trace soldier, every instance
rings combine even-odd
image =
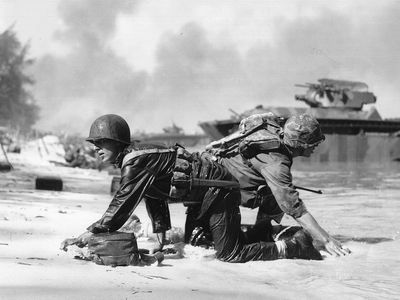
[[[240,197],[239,184],[226,168],[212,160],[212,156],[207,153],[195,153],[191,154],[179,147],[165,148],[143,147],[139,145],[129,144],[129,128],[124,119],[115,115],[106,115],[99,118],[93,123],[88,140],[94,144],[97,152],[103,161],[117,164],[121,169],[121,185],[101,219],[88,227],[88,231],[84,233],[74,240],[66,239],[60,247],[64,249],[69,245],[85,246],[91,235],[99,233],[116,231],[122,226],[133,212],[141,199],[145,197],[148,210],[156,232],[164,233],[170,226],[170,218],[166,198],[172,184],[173,199],[179,198],[184,204],[197,203],[196,218],[210,229],[218,259],[231,262],[244,262],[252,260],[269,260],[283,258],[321,259],[320,253],[313,247],[311,238],[304,231],[300,231],[285,240],[275,241],[271,239],[267,241],[256,241],[252,244],[247,242],[241,230],[241,219],[239,207]],[[162,240],[159,247],[162,248]]]
[[[291,166],[294,158],[300,156],[309,157],[320,143],[324,141],[325,137],[322,133],[318,122],[313,116],[306,114],[291,116],[286,122],[283,128],[283,136],[277,146],[273,143],[271,149],[260,151],[249,158],[245,158],[240,153],[232,157],[219,157],[218,162],[227,168],[232,175],[240,182],[242,205],[252,208],[259,207],[256,224],[253,233],[264,230],[271,227],[272,218],[279,223],[284,213],[293,217],[312,237],[321,248],[330,254],[340,256],[350,253],[348,249],[342,247],[341,243],[330,236],[318,223],[305,206],[292,182]],[[249,239],[253,239],[250,234]]]
[[[165,241],[165,232],[171,228],[170,215],[167,200],[164,194],[169,192],[170,185],[169,178],[160,179],[155,177],[151,172],[165,175],[169,173],[173,165],[175,154],[169,150],[163,153],[164,149],[159,148],[159,155],[155,156],[144,155],[136,159],[131,159],[121,170],[121,175],[120,188],[115,194],[108,208],[104,214],[99,220],[88,227],[86,232],[81,235],[76,239],[68,239],[63,242],[61,248],[65,249],[68,245],[74,244],[85,245],[90,237],[93,233],[112,232],[120,228],[130,216],[141,200],[144,199],[147,211],[152,222],[153,232],[156,233],[159,243],[153,251],[161,250]],[[130,129],[126,121],[120,116],[111,114],[107,114],[96,119],[91,126],[89,136],[86,140],[94,145],[94,148],[103,162],[108,163],[115,164],[121,168],[124,159],[128,153],[144,151],[150,146],[153,150],[154,146],[131,144]],[[158,156],[165,157],[165,163],[157,163]],[[149,165],[144,168],[142,164],[139,169],[138,164],[145,162]]]

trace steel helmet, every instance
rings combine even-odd
[[[125,120],[121,117],[117,115],[113,114],[107,114],[102,116],[101,116],[94,121],[91,126],[89,136],[86,141],[93,143],[97,140],[102,139],[108,139],[120,142],[126,144],[130,144],[131,141],[130,136],[130,130],[129,126]]]
[[[317,145],[326,139],[322,132],[320,126],[317,120],[312,116],[308,114],[301,114],[292,116],[286,121],[283,132],[284,136],[283,140],[285,144],[293,148],[301,148],[306,149]]]

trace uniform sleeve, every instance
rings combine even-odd
[[[106,211],[100,220],[99,220],[86,229],[92,233],[111,232],[118,230],[124,224],[135,209],[155,179],[152,171],[151,173],[147,168],[142,158],[138,157],[131,160],[121,169],[121,176],[120,187],[114,196]]]
[[[292,177],[290,169],[292,163],[285,157],[276,153],[270,153],[268,154],[262,153],[251,159],[252,164],[254,169],[260,173],[265,179],[282,211],[291,216],[297,218],[301,216],[307,212],[305,205],[299,197],[299,195],[292,182]]]

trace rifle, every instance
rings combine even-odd
[[[311,192],[319,194],[320,194],[324,193],[320,190],[315,190],[299,186],[294,186],[295,189],[297,189]]]
[[[234,181],[217,180],[213,179],[204,179],[190,178],[188,179],[178,179],[172,180],[172,185],[179,187],[189,188],[196,187],[218,187],[230,189],[238,189],[240,188],[240,184],[238,182]]]

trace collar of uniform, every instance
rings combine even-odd
[[[134,150],[134,144],[131,144],[124,148],[124,150],[120,153],[119,153],[116,159],[115,164],[118,168],[121,168],[123,160],[123,159],[126,155]]]

